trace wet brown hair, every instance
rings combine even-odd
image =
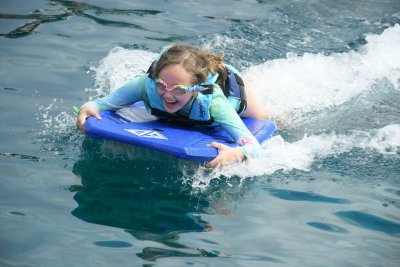
[[[152,70],[151,77],[155,78],[164,67],[173,64],[181,65],[188,73],[192,74],[192,84],[200,84],[206,81],[209,72],[214,74],[219,73],[219,76],[216,82],[219,84],[223,84],[227,77],[227,72],[225,67],[223,64],[223,55],[212,52],[188,45],[184,44],[175,44],[168,48],[155,63]]]

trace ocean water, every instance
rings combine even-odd
[[[233,1],[128,1],[2,0],[0,4],[0,184],[0,266],[386,266],[400,266],[400,2],[395,0],[325,1],[255,1],[251,0]],[[183,161],[161,153],[107,141],[91,140],[77,131],[72,106],[108,93],[136,75],[143,73],[162,47],[173,42],[184,42],[223,52],[226,61],[238,68],[270,111],[279,128],[271,139],[263,143],[263,157],[259,160],[222,169],[210,170],[199,164]]]

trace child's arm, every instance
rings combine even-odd
[[[257,139],[252,134],[245,125],[242,120],[223,95],[214,96],[210,111],[214,121],[218,123],[228,131],[228,132],[240,146],[235,148],[228,147],[214,142],[210,144],[218,149],[219,154],[214,160],[209,163],[209,167],[214,167],[220,163],[225,164],[230,162],[252,158],[259,158],[261,153],[261,147]]]
[[[98,111],[111,110],[117,110],[124,107],[128,106],[143,99],[145,92],[147,75],[143,75],[131,80],[121,87],[115,90],[108,95],[104,97],[97,99],[93,101],[86,102],[83,106],[84,106],[88,103],[94,104]]]
[[[83,126],[87,118],[94,115],[97,119],[101,119],[99,112],[106,110],[117,110],[124,107],[144,99],[145,94],[146,82],[147,75],[143,75],[130,81],[121,87],[112,92],[108,95],[102,98],[97,99],[93,101],[89,101],[85,103],[80,107],[80,111],[77,118],[76,124],[79,129],[84,132]]]

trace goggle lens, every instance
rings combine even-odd
[[[163,81],[161,79],[157,78],[155,81],[155,85],[157,90],[160,92],[169,91],[175,94],[182,95],[190,91],[191,88],[188,87],[183,85],[176,85],[170,88],[168,88],[167,84]]]

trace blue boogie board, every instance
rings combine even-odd
[[[127,108],[120,109],[116,112],[106,111],[100,113],[102,120],[98,120],[94,117],[89,117],[84,126],[86,133],[91,137],[97,139],[106,139],[164,152],[179,158],[192,161],[203,162],[208,162],[217,156],[218,152],[216,148],[206,145],[214,141],[233,147],[239,146],[222,127],[187,127],[166,122],[150,115],[146,110],[142,101]],[[267,120],[243,119],[243,121],[260,143],[271,137],[276,129],[274,122]]]

